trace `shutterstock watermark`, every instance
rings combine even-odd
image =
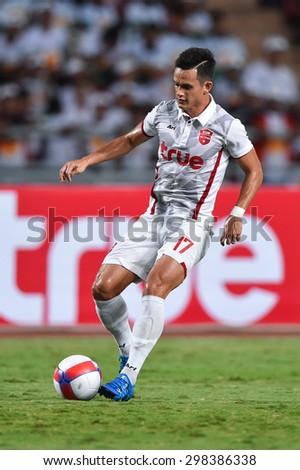
[[[168,241],[175,241],[185,235],[188,226],[189,238],[196,243],[200,241],[202,231],[199,232],[199,224],[206,231],[210,232],[212,242],[219,242],[224,227],[220,227],[216,230],[213,226],[218,224],[218,217],[199,217],[197,221],[173,215],[159,215],[151,217],[145,215],[138,217],[127,217],[121,215],[120,208],[114,209],[110,215],[106,215],[104,208],[100,209],[96,216],[74,216],[69,219],[62,215],[57,214],[55,208],[49,207],[47,216],[36,216],[29,218],[27,224],[29,232],[27,241],[31,243],[40,243],[46,241],[53,244],[58,233],[63,232],[63,240],[67,243],[73,241],[84,243],[98,240],[102,242],[110,243],[122,241],[125,233],[128,238],[135,242],[142,242],[150,236],[150,240],[156,242],[163,231],[168,234]],[[255,242],[260,236],[266,241],[273,241],[267,229],[267,225],[274,215],[265,215],[261,218],[258,217],[258,210],[257,206],[252,206],[247,216],[242,219],[243,226],[250,223],[250,229],[247,230],[248,235],[242,234],[240,242],[249,239]]]

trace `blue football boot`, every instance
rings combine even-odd
[[[134,389],[134,387],[126,374],[121,373],[111,382],[100,386],[99,393],[100,395],[115,401],[127,401],[132,398]]]
[[[128,361],[128,356],[127,356],[120,354],[119,359],[119,374],[125,366]]]

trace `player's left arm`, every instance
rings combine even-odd
[[[231,214],[226,221],[224,226],[223,233],[220,239],[221,246],[233,244],[241,239],[242,229],[242,215],[249,206],[262,183],[263,179],[263,174],[260,162],[254,147],[247,154],[236,160],[243,171],[245,175],[241,188],[240,193],[235,206]]]

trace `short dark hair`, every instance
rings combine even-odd
[[[209,49],[203,48],[191,47],[181,53],[178,57],[175,62],[175,67],[185,70],[196,68],[197,70],[198,81],[203,81],[208,80],[212,81],[214,77],[216,62],[213,53]]]

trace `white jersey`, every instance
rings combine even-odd
[[[143,130],[146,135],[152,137],[157,135],[159,139],[159,146],[155,180],[153,185],[147,215],[154,215],[158,214],[167,215],[174,215],[187,218],[197,219],[201,216],[211,216],[218,191],[222,183],[230,157],[239,158],[243,156],[251,150],[253,146],[248,137],[244,126],[215,102],[211,96],[211,103],[198,117],[192,118],[183,112],[178,106],[176,100],[164,101],[160,103],[148,113],[143,122]]]

